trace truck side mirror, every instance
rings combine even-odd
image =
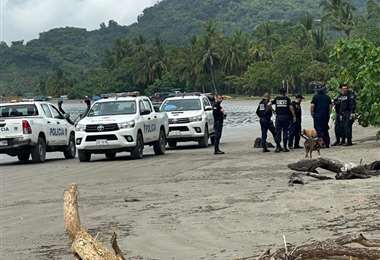
[[[213,110],[212,106],[206,106],[205,109],[205,111],[212,111]]]

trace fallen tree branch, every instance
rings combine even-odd
[[[317,175],[311,175],[314,173],[319,175],[318,168],[330,171],[336,174],[335,179],[339,180],[356,179],[365,179],[370,178],[373,176],[380,176],[380,163],[377,161],[367,165],[361,165],[357,166],[352,163],[346,163],[338,160],[334,160],[326,158],[317,158],[319,159],[306,160],[302,160],[288,165],[289,169],[299,172],[310,173],[309,177],[316,177]],[[323,181],[326,178],[322,177]]]
[[[288,248],[290,253],[286,253],[284,248],[279,249],[271,254],[269,250],[257,258],[257,260],[295,260],[324,259],[357,259],[376,260],[380,259],[380,240],[370,240],[366,238],[361,234],[357,235],[346,235],[334,240],[330,239],[323,241],[319,241],[294,247],[291,247],[288,243]],[[363,247],[350,247],[349,244],[358,244]]]
[[[125,260],[125,259],[117,243],[116,238],[116,234],[114,234],[111,241],[114,253],[104,246],[93,237],[88,232],[85,228],[81,226],[78,208],[78,190],[76,184],[71,184],[65,192],[64,195],[64,223],[65,229],[72,243],[72,248],[75,259],[86,260]]]

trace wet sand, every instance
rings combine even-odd
[[[44,164],[21,164],[7,157],[0,157],[1,206],[0,217],[0,259],[71,259],[69,243],[63,228],[62,200],[63,192],[67,185],[74,182],[78,184],[80,193],[79,203],[82,223],[95,235],[99,233],[99,239],[108,243],[113,231],[118,232],[120,245],[130,259],[216,259],[229,260],[258,254],[271,247],[282,246],[282,234],[292,243],[300,243],[310,239],[325,239],[347,233],[362,232],[371,237],[379,234],[380,178],[348,181],[318,181],[310,179],[305,186],[288,187],[288,179],[290,172],[285,165],[304,157],[304,151],[300,150],[278,154],[264,154],[252,148],[253,139],[259,135],[258,126],[226,129],[222,146],[227,154],[219,157],[214,157],[212,148],[199,149],[191,145],[168,151],[165,156],[155,157],[150,149],[146,149],[146,157],[138,162],[130,160],[128,154],[122,154],[115,161],[105,160],[103,156],[96,156],[95,161],[81,164],[76,160],[67,161],[59,159],[61,155],[49,155],[49,160]],[[355,127],[356,146],[346,148],[335,148],[322,151],[322,156],[359,163],[362,158],[366,163],[380,158],[380,144],[372,139],[377,129]]]

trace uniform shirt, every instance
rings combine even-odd
[[[302,111],[301,104],[295,101],[294,101],[290,104],[292,104],[292,106],[294,109],[295,114],[297,122],[301,122],[302,120]]]
[[[330,105],[332,104],[332,100],[331,99],[328,95],[324,94],[316,94],[313,98],[311,102],[311,104],[314,104],[314,113],[317,117],[318,116],[328,117],[330,112]]]
[[[223,122],[224,120],[224,113],[222,111],[221,103],[216,102],[215,104],[214,102],[213,109],[213,113],[214,121]]]
[[[340,115],[344,115],[351,114],[355,112],[356,103],[355,100],[355,96],[351,93],[346,94],[348,95],[344,95],[340,94],[335,100],[335,107],[336,113]]]
[[[257,116],[261,119],[266,119],[264,120],[270,121],[272,117],[273,113],[271,107],[267,104],[270,102],[265,99],[263,99],[259,104],[256,111]]]
[[[285,96],[279,96],[275,98],[273,102],[276,108],[276,115],[278,116],[285,117],[285,116],[289,117],[291,114],[290,108],[291,104],[291,101],[289,97]]]

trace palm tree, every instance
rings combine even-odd
[[[236,31],[232,37],[227,39],[224,45],[223,55],[222,57],[223,65],[225,73],[230,74],[240,75],[244,69],[247,65],[247,56],[248,42],[246,36],[240,31]]]
[[[355,20],[354,13],[355,9],[353,5],[349,1],[345,0],[325,0],[321,2],[321,6],[323,9],[324,15],[321,21],[329,22],[334,29],[338,31],[341,31],[345,33],[347,37],[350,37],[352,31],[355,25]]]
[[[323,27],[321,27],[312,31],[312,36],[314,41],[314,45],[317,50],[323,50],[325,48],[326,44],[326,39],[325,32]]]
[[[271,22],[267,22],[267,23],[262,24],[257,27],[256,30],[259,34],[259,41],[263,42],[265,43],[265,47],[269,54],[270,59],[273,59],[273,51],[275,43],[279,42],[278,35],[275,34],[273,30],[273,25]]]

